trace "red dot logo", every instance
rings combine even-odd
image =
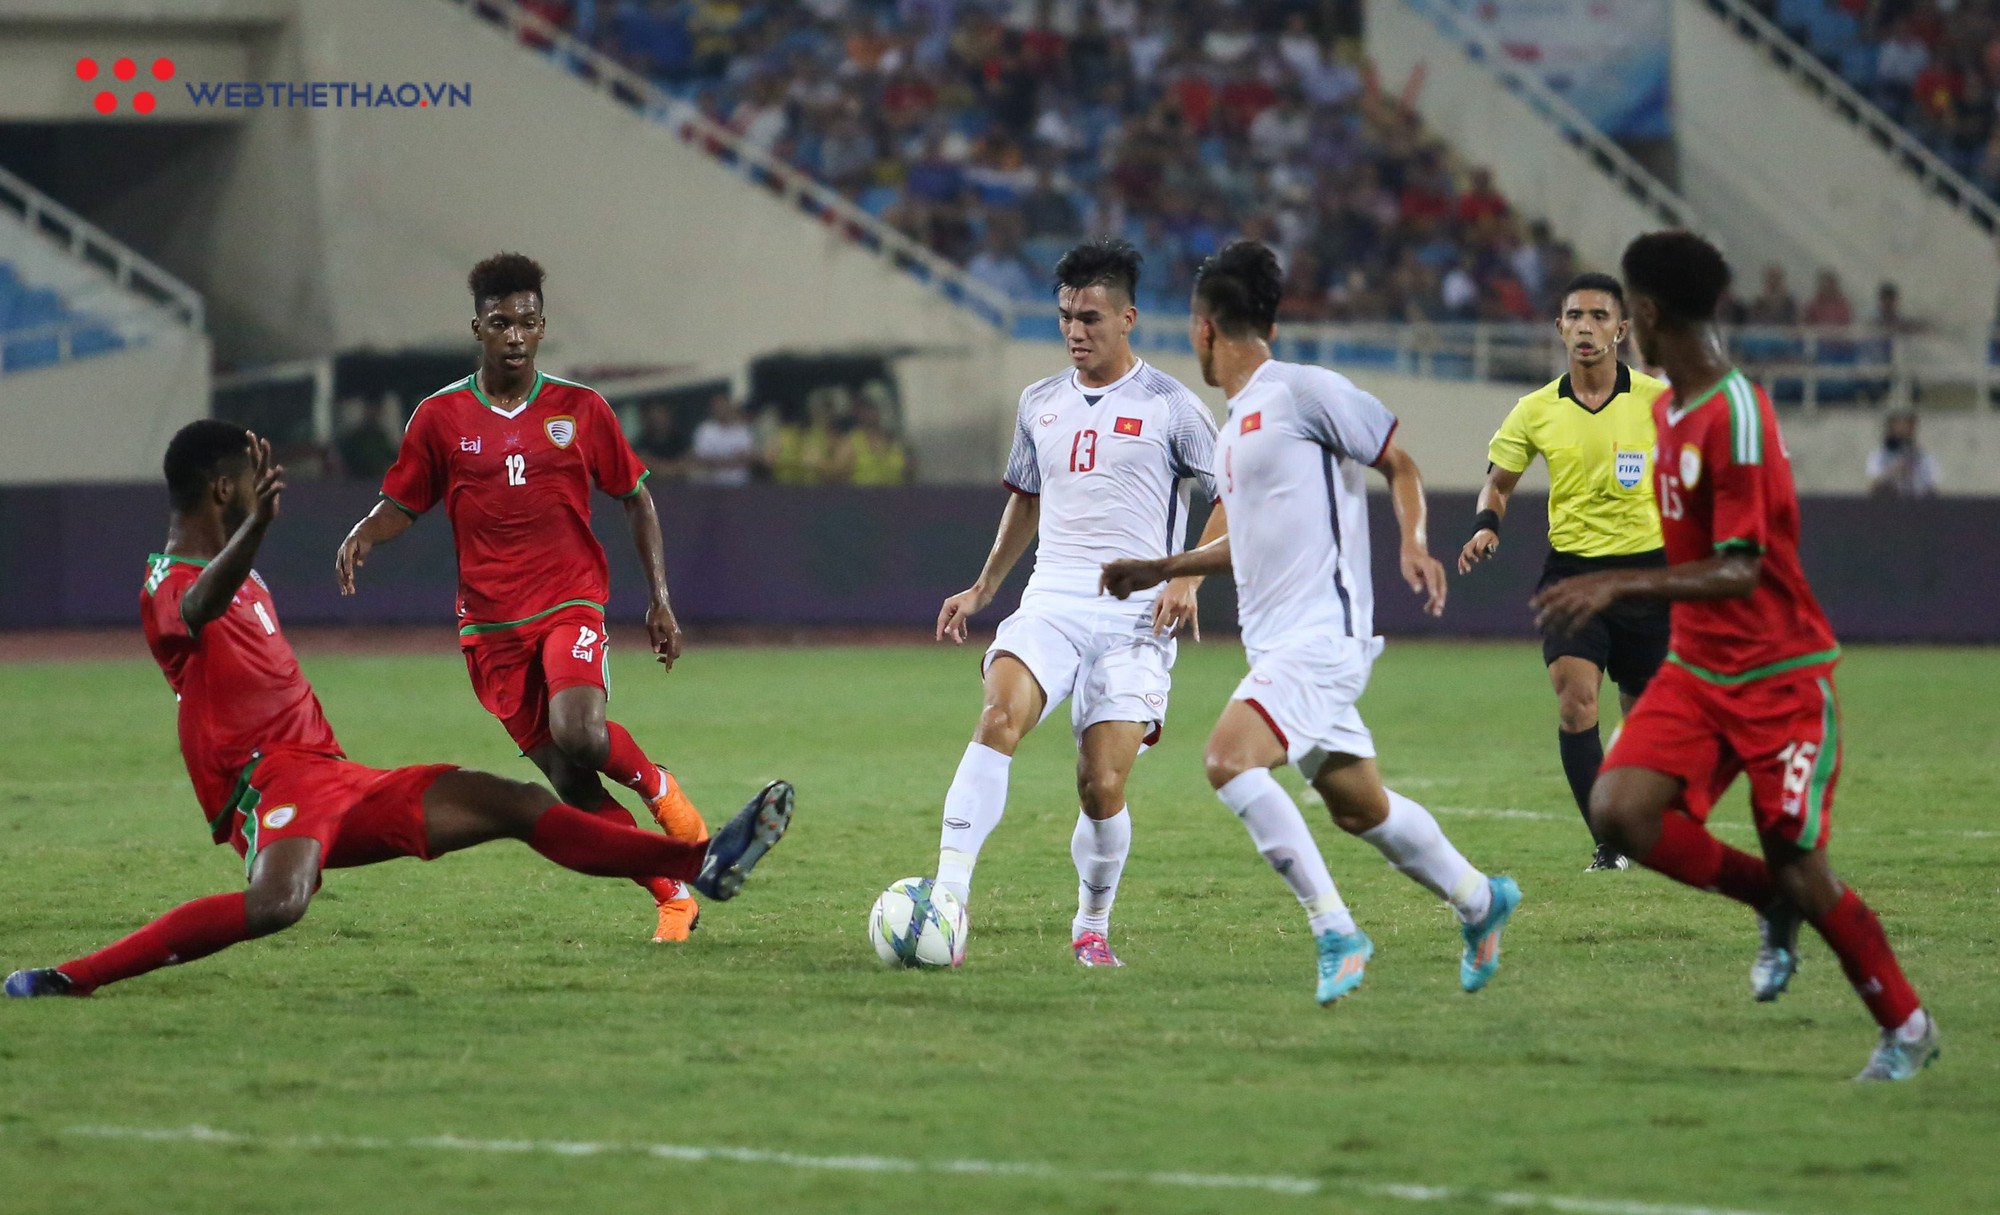
[[[116,109],[117,99],[114,94],[107,90],[99,92],[94,99],[94,105],[99,114],[110,114]]]
[[[155,109],[156,99],[150,91],[141,91],[133,98],[133,107],[139,114],[150,114]]]
[[[113,65],[113,74],[119,81],[131,81],[137,73],[137,67],[133,60],[128,57],[120,57]]]
[[[172,79],[175,72],[175,66],[171,58],[161,57],[155,60],[151,66],[152,75],[156,80],[165,81]]]
[[[78,79],[85,81],[90,81],[95,79],[99,71],[98,63],[93,59],[86,57],[78,60],[75,68]]]

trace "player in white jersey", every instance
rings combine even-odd
[[[987,606],[1030,542],[1040,536],[1034,569],[1017,611],[1003,622],[983,661],[984,706],[945,800],[937,882],[965,902],[979,850],[1004,813],[1010,764],[1020,739],[1067,698],[1079,752],[1077,779],[1080,810],[1071,845],[1079,879],[1078,909],[1072,924],[1073,955],[1085,966],[1121,966],[1108,941],[1109,915],[1132,839],[1124,785],[1139,752],[1158,738],[1165,717],[1178,629],[1197,628],[1195,576],[1175,580],[1160,593],[1120,602],[1099,593],[1098,572],[1107,560],[1171,555],[1182,550],[1190,485],[1214,501],[1213,453],[1216,425],[1207,407],[1184,385],[1133,356],[1129,343],[1140,258],[1130,244],[1107,237],[1072,248],[1056,266],[1058,312],[1073,369],[1030,385],[1021,396],[1005,483],[1011,492],[993,547],[973,587],[944,600],[936,636],[963,643],[969,618]],[[1202,534],[1204,544],[1223,533],[1223,510],[1215,507]]]
[[[1382,787],[1375,747],[1356,707],[1383,642],[1373,631],[1365,469],[1374,466],[1388,481],[1401,534],[1400,574],[1436,616],[1445,603],[1445,571],[1428,552],[1425,502],[1417,464],[1392,440],[1397,421],[1381,402],[1332,370],[1273,360],[1268,346],[1283,282],[1274,253],[1259,243],[1232,243],[1200,268],[1194,295],[1190,334],[1207,383],[1227,391],[1230,408],[1218,441],[1218,476],[1231,534],[1178,556],[1108,563],[1101,576],[1104,589],[1123,598],[1170,579],[1233,569],[1250,669],[1217,723],[1204,756],[1210,782],[1305,908],[1318,948],[1317,1000],[1327,1005],[1359,986],[1374,946],[1347,910],[1297,805],[1269,771],[1292,761],[1323,798],[1337,827],[1376,846],[1394,867],[1454,906],[1462,925],[1461,984],[1467,992],[1481,990],[1498,969],[1501,930],[1521,898],[1512,878],[1488,878],[1463,858],[1422,805]]]

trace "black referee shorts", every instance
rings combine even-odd
[[[1669,652],[1669,604],[1662,600],[1620,600],[1582,625],[1577,632],[1565,636],[1546,629],[1543,634],[1544,664],[1552,664],[1559,657],[1583,658],[1607,673],[1622,692],[1635,697],[1642,692]],[[1537,591],[1576,575],[1610,569],[1665,567],[1667,563],[1663,550],[1608,557],[1586,557],[1550,550]]]

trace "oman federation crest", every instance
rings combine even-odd
[[[548,419],[545,423],[545,431],[550,441],[559,449],[567,449],[574,440],[576,424],[574,416],[562,415]]]

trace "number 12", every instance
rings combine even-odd
[[[525,456],[521,454],[511,454],[506,456],[504,461],[509,485],[525,485]]]

